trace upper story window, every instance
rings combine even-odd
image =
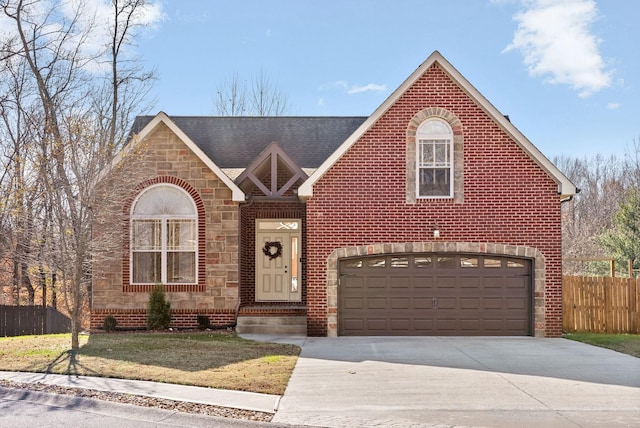
[[[453,178],[454,174],[453,155],[453,133],[449,124],[443,120],[432,118],[421,123],[416,132],[417,156],[417,198],[448,198],[453,197]]]
[[[195,204],[190,195],[177,186],[162,184],[147,188],[134,202],[131,213],[131,276],[133,284],[192,284],[197,282],[197,212]]]

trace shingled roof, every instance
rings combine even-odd
[[[270,143],[275,142],[302,168],[314,168],[319,167],[368,117],[295,117],[291,116],[261,117],[170,116],[171,120],[220,168],[246,168]],[[139,133],[155,116],[138,116],[132,127],[132,134]]]

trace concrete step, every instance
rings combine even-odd
[[[275,334],[306,335],[307,329],[307,323],[306,316],[239,316],[237,320],[236,332],[240,334]]]

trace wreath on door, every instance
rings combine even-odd
[[[271,242],[266,242],[262,250],[265,256],[269,257],[269,260],[274,260],[282,255],[282,246],[281,242],[277,241]]]

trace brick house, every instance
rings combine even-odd
[[[114,315],[121,326],[144,326],[147,295],[154,283],[162,282],[172,305],[172,324],[177,327],[195,327],[197,315],[207,315],[212,324],[237,324],[237,331],[305,333],[312,336],[339,335],[529,335],[555,337],[561,335],[561,203],[575,195],[576,187],[438,52],[432,54],[370,117],[170,117],[163,113],[135,120],[134,137],[123,153],[144,144],[149,156],[137,171],[141,177],[128,192],[121,207],[104,212],[98,226],[123,231],[114,247],[121,256],[94,268],[91,327],[99,329],[105,316]],[[129,162],[122,154],[113,165]]]

